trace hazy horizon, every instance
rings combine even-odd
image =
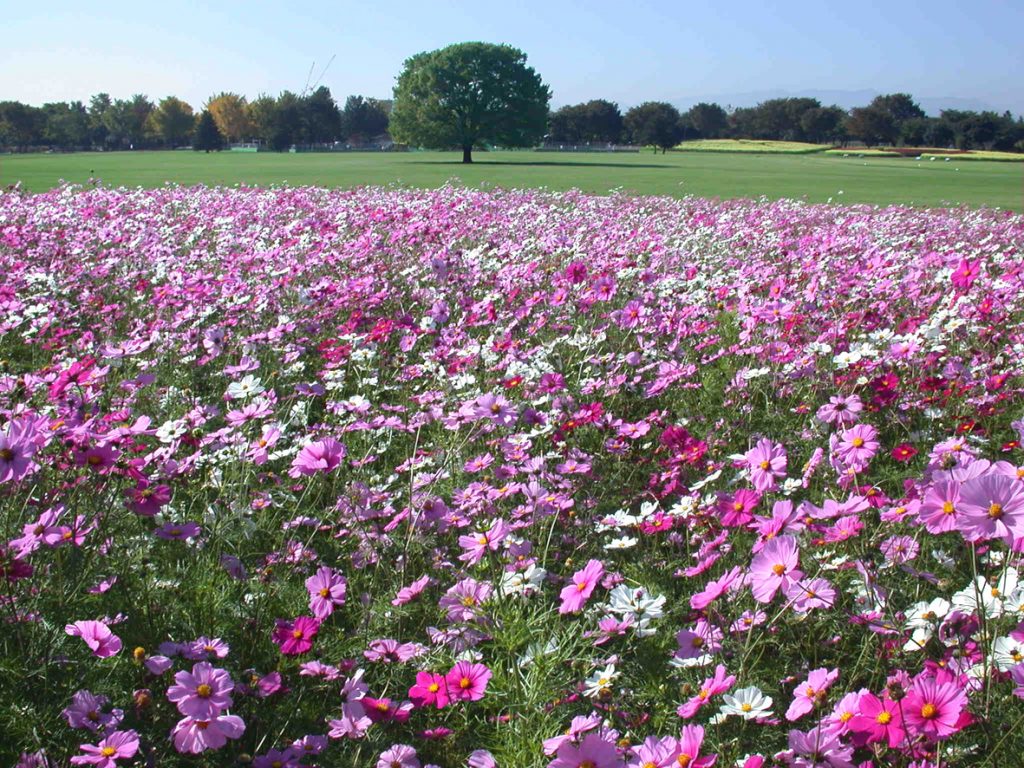
[[[339,102],[352,93],[387,99],[404,60],[417,52],[467,40],[508,43],[521,49],[552,90],[554,107],[602,97],[626,107],[654,99],[684,106],[697,100],[751,97],[755,94],[840,94],[909,92],[920,100],[943,101],[1024,114],[1024,47],[1020,43],[1024,7],[996,0],[978,0],[966,15],[953,0],[893,5],[869,2],[845,10],[802,0],[780,7],[741,0],[724,13],[705,3],[688,7],[662,0],[631,3],[628,14],[606,2],[545,4],[532,0],[498,13],[460,0],[425,5],[399,0],[384,8],[346,2],[332,4],[316,0],[286,12],[264,3],[223,2],[214,7],[185,3],[163,4],[158,11],[117,0],[83,13],[81,4],[59,2],[6,19],[0,58],[0,100],[17,100],[35,105],[57,101],[85,101],[100,91],[119,99],[142,92],[155,101],[172,94],[199,108],[213,94],[230,90],[250,97],[325,84]]]

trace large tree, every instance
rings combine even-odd
[[[160,101],[151,118],[157,135],[165,145],[172,148],[176,146],[185,144],[192,136],[196,121],[192,107],[187,103],[173,96],[168,96]]]
[[[433,148],[462,147],[464,163],[472,163],[472,149],[488,142],[510,147],[529,147],[539,142],[546,131],[550,92],[537,73],[526,65],[526,55],[512,46],[473,42],[452,45],[439,50],[417,54],[406,61],[394,91],[394,104],[390,122],[390,132],[396,141]]]
[[[662,102],[646,102],[629,110],[624,119],[624,125],[634,144],[647,145],[662,149],[663,153],[677,144],[681,137],[680,115],[677,109],[670,104]]]
[[[247,104],[245,97],[234,93],[224,92],[210,98],[205,107],[212,115],[220,132],[228,141],[239,142],[249,137],[251,129],[246,108]]]
[[[207,153],[223,149],[225,138],[220,131],[210,109],[204,109],[197,122],[192,144],[194,151],[203,151]]]
[[[565,106],[551,114],[549,121],[549,137],[555,141],[573,144],[582,143],[613,143],[619,141],[622,133],[623,118],[617,104],[603,99],[596,99],[581,104]]]
[[[728,128],[728,114],[719,104],[702,102],[690,108],[683,117],[686,122],[696,134],[695,138],[717,139],[723,136]]]
[[[321,86],[304,98],[307,136],[308,140],[313,143],[326,143],[336,141],[341,136],[341,116],[337,104],[326,86]]]

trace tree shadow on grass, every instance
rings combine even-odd
[[[610,163],[573,162],[569,161],[535,161],[523,162],[507,161],[475,160],[469,164],[465,164],[457,160],[412,160],[408,164],[425,165],[448,165],[464,167],[485,166],[549,167],[565,167],[620,168],[655,169],[678,168],[678,166],[663,164]]]

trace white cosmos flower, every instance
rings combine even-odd
[[[614,664],[609,664],[604,669],[596,671],[584,681],[584,695],[590,698],[595,698],[601,695],[602,691],[608,690],[611,684],[620,674],[616,669]]]
[[[631,548],[638,543],[638,539],[634,537],[623,536],[613,539],[605,544],[603,548],[607,550],[622,550]]]
[[[720,716],[727,717],[735,715],[747,720],[762,718],[771,715],[772,698],[764,695],[758,688],[752,686],[737,690],[733,695],[727,694],[723,696],[723,704],[720,710]]]
[[[1019,664],[1024,663],[1024,644],[1008,636],[995,639],[993,650],[993,659],[1000,671],[1007,672]]]
[[[239,381],[230,383],[227,389],[227,397],[231,399],[246,399],[257,395],[263,393],[265,389],[261,382],[254,375],[248,374]]]

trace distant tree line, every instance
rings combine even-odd
[[[851,142],[861,142],[866,145],[953,147],[960,149],[987,149],[1024,151],[1024,118],[1015,118],[1008,112],[943,110],[938,117],[928,117],[909,94],[897,93],[875,97],[870,104],[847,111],[837,106],[824,106],[814,98],[783,98],[764,101],[756,106],[729,111],[715,103],[698,103],[682,114],[670,103],[648,102],[632,108],[623,115],[614,103],[602,99],[563,107],[550,114],[548,142],[558,144],[628,143],[669,149],[684,140],[727,138],[781,140],[845,145]]]
[[[114,99],[102,92],[87,102],[55,102],[36,107],[13,101],[0,101],[0,147],[24,151],[42,147],[58,149],[152,149],[191,146],[209,151],[237,142],[255,142],[282,151],[293,145],[321,145],[341,142],[359,146],[388,133],[393,101],[351,95],[340,107],[326,86],[302,95],[287,90],[277,96],[261,95],[251,101],[236,93],[219,93],[209,99],[200,110],[171,95],[155,103],[140,93],[128,99]],[[845,145],[855,141],[870,146],[921,146],[1024,151],[1024,118],[988,111],[943,110],[938,117],[928,117],[909,94],[895,93],[876,97],[870,104],[847,111],[837,106],[824,106],[814,98],[784,98],[768,100],[753,107],[728,110],[715,103],[699,103],[682,113],[666,102],[647,102],[622,113],[616,103],[601,99],[566,106],[549,113],[545,144],[570,145],[633,144],[669,149],[684,140],[727,138],[784,140]],[[405,119],[410,109],[398,117]]]
[[[387,132],[391,101],[350,95],[341,108],[325,86],[303,95],[286,91],[275,97],[263,94],[251,101],[236,93],[220,93],[210,98],[199,112],[183,100],[171,95],[155,103],[140,93],[128,99],[112,99],[106,92],[93,96],[87,105],[81,101],[48,103],[38,108],[15,101],[0,101],[0,147],[22,150],[44,147],[64,150],[87,149],[119,150],[188,147],[209,150],[221,149],[227,143],[256,142],[280,151],[296,144],[316,145],[343,141],[361,145]]]

